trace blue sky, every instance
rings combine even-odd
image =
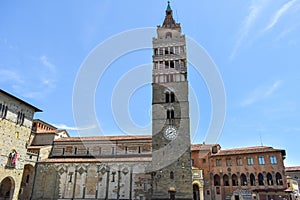
[[[193,39],[205,49],[216,65],[222,78],[226,92],[226,117],[223,130],[217,142],[221,145],[223,149],[236,147],[264,145],[285,149],[287,153],[286,166],[300,165],[298,153],[300,138],[300,83],[300,61],[299,57],[300,47],[300,0],[264,0],[240,1],[236,0],[224,1],[186,1],[172,0],[171,4],[175,19],[181,23],[184,34]],[[63,1],[35,1],[1,1],[0,6],[0,87],[40,108],[44,112],[36,114],[36,117],[62,128],[66,128],[72,135],[77,136],[76,130],[87,127],[75,127],[72,104],[74,85],[83,62],[97,46],[113,36],[122,32],[138,28],[155,27],[163,22],[167,2],[162,0],[140,1],[135,0],[121,1],[114,0],[88,1],[67,0]],[[131,70],[140,65],[151,64],[152,51],[148,49],[132,52],[122,56],[113,62],[98,83],[95,95],[95,112],[104,132],[109,135],[122,134],[122,130],[115,121],[111,106],[113,91],[119,80]],[[192,142],[202,143],[210,124],[212,106],[209,92],[204,80],[196,70],[189,67],[189,78],[191,86],[195,91],[200,112],[199,128]],[[138,127],[149,125],[151,118],[151,88],[149,84],[137,89],[128,100],[128,109],[132,120]],[[84,105],[85,99],[83,95],[82,100]],[[108,48],[107,52],[115,50]]]

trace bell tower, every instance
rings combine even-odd
[[[168,1],[165,18],[162,26],[157,26],[157,37],[153,39],[153,50],[152,111],[152,174],[153,186],[152,199],[162,200],[165,199],[180,199],[193,200],[192,181],[191,156],[190,147],[190,128],[189,111],[188,90],[187,71],[186,42],[185,37],[182,33],[180,24],[175,22],[170,4]]]

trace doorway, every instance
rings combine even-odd
[[[15,190],[14,186],[14,182],[12,178],[11,177],[7,177],[3,179],[0,184],[0,199],[6,200],[10,200],[13,198],[14,188]]]
[[[193,200],[200,200],[199,187],[197,184],[193,184]]]

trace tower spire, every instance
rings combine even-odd
[[[167,9],[166,10],[166,14],[162,27],[169,28],[174,28],[179,26],[179,24],[177,24],[173,18],[172,11],[170,4],[170,1],[168,1]]]
[[[167,11],[172,11],[170,4],[170,1],[168,1]]]

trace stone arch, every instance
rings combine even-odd
[[[255,177],[253,173],[251,173],[250,176],[250,184],[251,186],[255,186]]]
[[[273,185],[274,184],[272,175],[269,173],[267,173],[267,184],[269,185]]]
[[[264,178],[262,174],[260,172],[258,175],[258,182],[260,186],[264,185]]]
[[[241,185],[243,186],[247,186],[247,178],[245,174],[243,172],[240,177]]]
[[[0,199],[11,200],[13,197],[14,192],[15,188],[15,182],[13,178],[9,176],[7,177],[6,177],[1,181],[0,186]]]
[[[29,164],[26,164],[24,167],[22,178],[20,191],[19,195],[19,199],[29,199],[31,195],[32,189],[34,178],[34,173],[35,173],[33,165]]]
[[[202,184],[198,181],[193,181],[192,186],[193,184],[193,200],[200,200],[200,196],[201,196],[200,192],[200,188],[202,188]]]
[[[277,185],[283,185],[282,177],[280,173],[278,171],[275,176],[276,177],[276,181]]]
[[[223,177],[223,182],[224,186],[229,186],[229,176],[226,174],[224,174]]]
[[[214,174],[214,186],[220,186],[220,177],[217,173],[215,176]]]
[[[236,174],[233,174],[232,177],[232,186],[238,186],[238,178]]]

